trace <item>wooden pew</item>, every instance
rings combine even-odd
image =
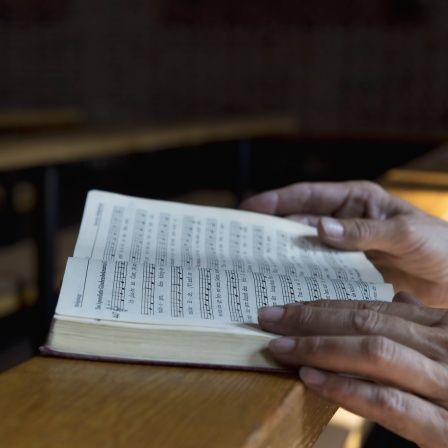
[[[407,200],[422,209],[428,212],[444,219],[448,219],[448,144],[443,144],[415,159],[396,168],[386,171],[378,180],[379,183],[392,193],[397,195]]]
[[[0,171],[21,169],[70,163],[90,160],[104,157],[123,156],[140,153],[147,153],[172,148],[179,148],[217,142],[248,141],[259,138],[280,137],[297,133],[299,129],[297,118],[290,116],[262,116],[248,116],[181,123],[169,123],[144,127],[116,129],[96,129],[82,130],[27,137],[0,139]]]
[[[49,448],[97,447],[135,448],[139,447],[190,448],[204,447],[225,448],[311,448],[337,408],[306,391],[296,374],[284,375],[245,371],[142,365],[48,358],[37,356],[0,375],[0,438],[5,447],[43,446]]]
[[[16,132],[25,133],[34,132],[32,133],[72,129],[79,126],[83,123],[84,119],[82,112],[78,109],[65,107],[66,108],[40,108],[0,109],[0,134]]]

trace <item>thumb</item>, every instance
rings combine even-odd
[[[363,251],[379,249],[383,242],[384,237],[383,233],[387,224],[383,221],[381,222],[382,230],[381,232],[377,221],[366,219],[360,219],[358,218],[341,220],[324,216],[319,222],[317,227],[319,238],[325,243],[335,248],[346,250],[358,250]]]
[[[415,305],[422,307],[426,306],[417,298],[408,292],[406,291],[400,291],[395,294],[395,295],[393,299],[394,302],[398,302],[410,304]]]

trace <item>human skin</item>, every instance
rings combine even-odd
[[[321,241],[335,248],[346,250],[359,250],[364,252],[382,274],[386,282],[394,283],[395,292],[406,290],[416,296],[427,305],[434,307],[444,307],[448,305],[448,222],[427,213],[398,197],[388,193],[377,184],[369,181],[349,181],[345,182],[332,182],[298,183],[252,196],[241,203],[239,208],[283,217],[311,225],[316,227]]]
[[[306,386],[317,395],[382,426],[423,448],[446,448],[448,439],[448,310],[426,307],[408,293],[401,292],[395,295],[393,302],[374,302],[327,300],[277,307],[268,307],[259,309],[259,323],[262,329],[283,336],[271,341],[269,348],[273,356],[278,362],[299,370],[300,377]]]
[[[393,301],[355,301],[325,300],[259,309],[259,323],[262,329],[280,335],[269,344],[269,350],[276,361],[298,370],[303,383],[317,395],[382,426],[423,448],[447,448],[448,433],[448,223],[417,208],[405,201],[388,193],[377,184],[367,181],[298,183],[252,196],[240,204],[241,209],[280,216],[314,226],[322,242],[340,250],[363,250],[382,274],[385,281],[393,283],[396,292]]]

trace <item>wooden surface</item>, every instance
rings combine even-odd
[[[448,143],[444,143],[439,145],[432,150],[400,166],[400,169],[405,170],[409,170],[424,171],[436,173],[439,172],[448,173]]]
[[[46,358],[38,356],[0,375],[0,435],[1,445],[9,448],[28,447],[38,448],[105,447],[222,448],[311,447],[336,411],[335,407],[319,399],[305,390],[296,374],[284,375],[256,372],[153,366]]]
[[[19,132],[54,130],[69,128],[82,124],[83,118],[82,114],[78,109],[70,108],[59,108],[43,109],[39,108],[37,109],[26,109],[0,110],[0,132],[21,131]]]
[[[240,141],[262,138],[290,135],[298,131],[298,123],[294,116],[249,116],[197,122],[161,125],[143,128],[129,129],[99,130],[68,132],[39,136],[0,139],[0,170],[13,170],[83,161],[103,157],[120,156],[144,152],[156,151],[168,148],[176,148],[222,141]]]
[[[448,144],[444,144],[439,146],[423,155],[397,168],[391,169],[385,172],[377,181],[390,192],[401,197],[427,212],[447,220],[448,218]]]
[[[434,173],[427,171],[418,171],[402,169],[394,169],[386,172],[386,173],[377,181],[391,193],[400,197],[429,213],[437,216],[443,219],[448,219],[448,173]]]

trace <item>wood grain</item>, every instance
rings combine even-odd
[[[155,366],[60,359],[38,356],[0,375],[0,439],[5,447],[129,447],[172,447],[195,448],[202,447],[229,448],[288,447],[307,448],[312,446],[337,409],[307,392],[295,373],[290,375],[228,370]]]

